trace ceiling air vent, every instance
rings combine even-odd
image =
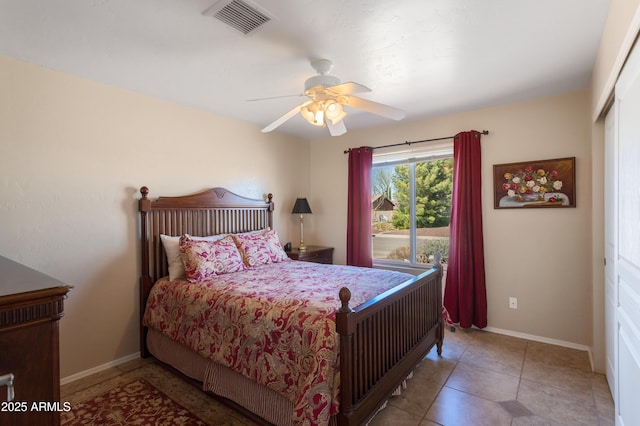
[[[212,16],[246,35],[254,31],[272,19],[265,11],[259,9],[255,6],[245,1],[239,0],[223,0],[213,5],[203,12],[203,15]]]

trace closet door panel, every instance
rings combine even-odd
[[[636,425],[640,415],[640,404],[638,404],[638,394],[640,390],[640,189],[638,169],[640,162],[640,87],[640,49],[637,45],[631,53],[616,85],[617,131],[617,184],[615,189],[617,198],[617,248],[616,252],[614,285],[617,296],[615,317],[616,321],[615,334],[617,362],[616,369],[616,425]]]

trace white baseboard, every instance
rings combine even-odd
[[[481,330],[483,330],[491,332],[529,340],[538,342],[551,344],[564,347],[580,350],[587,351],[592,369],[594,372],[594,366],[592,348],[588,346],[566,341],[554,339],[508,330],[491,327],[486,327]]]
[[[69,376],[60,379],[61,386],[67,384],[83,378],[122,364],[131,361],[140,357],[140,353],[134,353],[107,363],[91,368]]]

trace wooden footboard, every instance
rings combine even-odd
[[[337,332],[340,336],[340,360],[341,376],[339,425],[361,425],[369,420],[435,344],[440,356],[442,347],[444,328],[442,317],[442,267],[438,260],[434,268],[352,310],[348,305],[351,294],[346,287],[339,292],[342,305],[336,317]]]

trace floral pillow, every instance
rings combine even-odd
[[[284,250],[280,242],[277,232],[274,230],[268,230],[270,231],[265,231],[264,235],[268,245],[271,259],[275,263],[283,261],[290,259]]]
[[[243,260],[233,239],[229,235],[217,241],[199,241],[190,239],[187,235],[180,238],[180,249],[185,269],[186,279],[191,282],[197,282],[214,276],[228,273],[241,271],[246,269]]]
[[[160,234],[161,240],[167,259],[169,276],[171,281],[178,279],[185,279],[185,272],[179,244],[180,236],[171,236]],[[186,237],[193,240],[214,241],[222,239],[225,235],[221,234],[202,237],[185,234]]]
[[[262,264],[274,263],[289,259],[282,247],[277,234],[275,230],[268,230],[260,233],[248,234],[235,234],[234,238],[242,255],[245,265],[251,267]]]

